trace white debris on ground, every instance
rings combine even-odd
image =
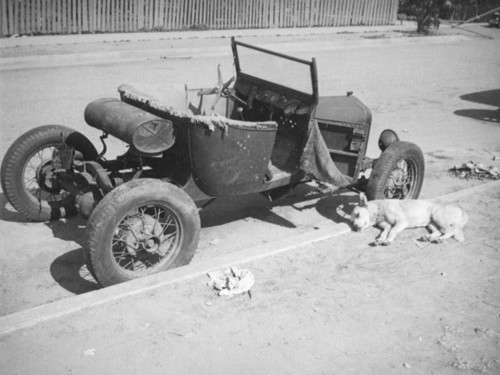
[[[248,292],[251,297],[250,290],[253,286],[255,282],[254,275],[248,270],[232,267],[222,271],[218,271],[210,272],[207,274],[210,279],[207,285],[212,287],[217,290],[219,296],[231,296]]]

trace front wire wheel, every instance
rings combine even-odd
[[[402,160],[398,162],[390,174],[384,190],[384,199],[405,199],[406,197],[413,196],[416,186],[415,182],[417,181],[417,168],[414,161],[410,159],[411,160]]]
[[[424,158],[421,149],[413,143],[400,141],[392,144],[385,150],[377,161],[370,176],[366,190],[366,195],[369,200],[382,199],[417,199],[422,188],[425,169]]]
[[[88,221],[85,236],[85,246],[84,253],[88,269],[102,286],[108,286],[188,264],[194,255],[199,240],[200,220],[197,207],[188,194],[173,184],[154,179],[136,179],[118,186],[105,196],[94,209]]]
[[[183,235],[182,227],[178,215],[168,207],[160,203],[156,203],[138,207],[128,212],[119,222],[114,232],[111,245],[114,260],[124,273],[130,272],[132,277],[136,277],[149,274],[161,269],[173,261],[180,250],[179,245]]]

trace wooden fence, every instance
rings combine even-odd
[[[15,35],[66,34],[112,32],[165,31],[219,29],[302,27],[342,26],[351,25],[385,25],[394,22],[397,16],[398,0],[0,0],[0,37]]]

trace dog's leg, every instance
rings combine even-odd
[[[381,245],[386,241],[388,234],[392,226],[387,222],[381,222],[377,224],[378,227],[382,229],[382,231],[373,242],[369,244],[373,246]]]
[[[406,221],[400,221],[395,223],[395,224],[390,230],[386,240],[384,240],[381,244],[386,246],[393,242],[393,241],[398,234],[408,227],[408,225]]]
[[[433,239],[432,242],[439,243],[443,242],[443,241],[452,237],[455,235],[455,230],[451,229],[452,228],[447,228],[447,229],[444,234],[443,234],[439,237]]]
[[[422,239],[422,240],[432,242],[434,241],[442,235],[442,232],[437,228],[435,224],[431,223],[427,225],[427,229],[431,232],[430,233],[423,236]]]
[[[468,222],[469,218],[466,212],[462,210],[462,217],[456,225],[454,231],[454,233],[453,237],[459,242],[464,242],[465,240],[463,229]]]

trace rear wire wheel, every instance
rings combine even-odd
[[[97,205],[89,219],[85,235],[85,257],[88,268],[101,285],[106,286],[130,280],[188,264],[194,255],[199,240],[200,220],[197,207],[187,193],[173,184],[153,179],[138,179],[123,184],[113,190]]]
[[[417,199],[420,193],[424,179],[425,167],[423,154],[420,148],[413,143],[400,141],[393,143],[385,150],[377,161],[370,176],[366,190],[366,195],[369,200],[382,199]]]
[[[82,153],[84,160],[95,160],[98,154],[91,142],[82,134],[68,127],[60,125],[45,125],[33,129],[20,136],[9,148],[3,160],[0,172],[2,189],[11,205],[20,213],[28,219],[34,221],[48,221],[75,214],[76,212],[74,195],[61,188],[54,177],[51,162],[54,151],[62,139],[69,146]]]

